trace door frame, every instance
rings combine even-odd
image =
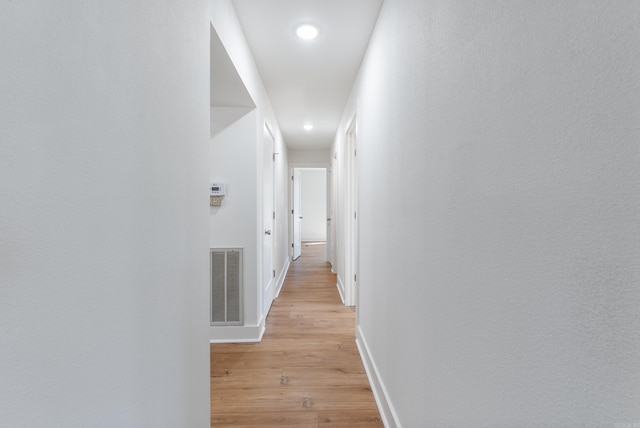
[[[276,223],[274,217],[276,208],[275,163],[275,138],[270,126],[265,120],[263,127],[263,140],[262,144],[263,160],[262,174],[263,184],[263,192],[265,184],[271,183],[271,213],[265,212],[265,195],[263,194],[262,205],[262,251],[261,282],[260,286],[261,290],[261,310],[263,318],[265,320],[275,297],[275,285],[276,283],[274,261],[275,257],[275,246],[277,234],[276,227]],[[266,173],[264,170],[264,164],[267,160],[265,151],[267,147],[267,138],[271,143],[271,153],[269,157],[271,164],[271,172],[270,177],[266,177]],[[265,254],[265,237],[267,229],[269,225],[264,221],[269,218],[270,229],[268,229],[271,244],[268,250],[269,254]],[[269,272],[265,272],[265,262],[267,258],[271,259]],[[268,275],[268,281],[265,275]]]
[[[346,127],[344,152],[345,166],[345,216],[346,214],[344,231],[345,251],[344,257],[345,269],[344,287],[345,293],[345,306],[356,307],[358,302],[359,263],[358,190],[357,136],[357,115],[354,115]]]
[[[289,222],[289,233],[288,252],[290,260],[293,261],[293,226],[294,228],[292,211],[294,206],[294,200],[293,178],[294,169],[301,168],[324,168],[327,172],[330,168],[331,164],[328,162],[294,162],[289,164],[289,216],[288,214]],[[327,245],[330,245],[329,238],[327,235]]]
[[[294,261],[301,256],[302,236],[301,237],[302,231],[301,222],[302,218],[301,213],[301,203],[302,205],[301,197],[302,175],[300,168],[293,168],[291,173],[292,179],[292,204],[291,215],[292,231],[291,260]]]
[[[337,156],[332,154],[329,168],[327,170],[327,259],[331,266],[331,270],[333,273],[337,273],[337,228],[338,221],[337,198],[337,187],[338,183],[337,170]]]

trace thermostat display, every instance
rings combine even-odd
[[[210,196],[225,196],[226,194],[226,183],[210,183]]]

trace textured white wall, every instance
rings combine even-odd
[[[206,159],[209,130],[208,81],[208,2],[192,1],[188,8],[176,0],[54,2],[36,0],[28,2],[2,2],[0,10],[0,288],[0,427],[204,427],[209,425],[207,225]]]
[[[359,131],[360,193],[360,291],[359,326],[400,423],[405,427],[608,426],[640,423],[640,74],[640,4],[635,1],[456,1],[386,0],[357,87]]]
[[[312,164],[322,165],[322,166],[330,164],[330,154],[329,150],[291,150],[289,153],[289,162],[293,164],[307,165]]]
[[[327,215],[326,208],[326,169],[301,169],[301,211],[303,218],[301,225],[301,239],[304,241],[326,241],[326,219]]]
[[[244,324],[255,326],[260,322],[261,314],[258,310],[261,297],[258,294],[262,283],[258,280],[257,251],[260,244],[256,231],[261,227],[261,220],[257,216],[258,209],[257,190],[257,161],[256,157],[257,143],[255,136],[258,125],[257,112],[254,110],[216,135],[210,142],[209,163],[210,179],[227,183],[227,193],[221,207],[210,207],[209,243],[212,248],[243,248],[244,267],[243,277],[244,281]],[[213,327],[211,330],[222,329],[226,327]]]

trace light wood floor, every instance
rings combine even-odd
[[[291,265],[281,293],[274,303],[267,320],[267,327],[262,343],[240,344],[211,344],[211,427],[257,428],[286,427],[295,428],[344,427],[383,427],[355,342],[355,311],[342,305],[335,283],[336,279],[324,259],[325,245],[303,245],[302,256]]]

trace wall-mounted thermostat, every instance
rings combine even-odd
[[[226,183],[210,183],[210,196],[215,196],[217,197],[226,195]]]

